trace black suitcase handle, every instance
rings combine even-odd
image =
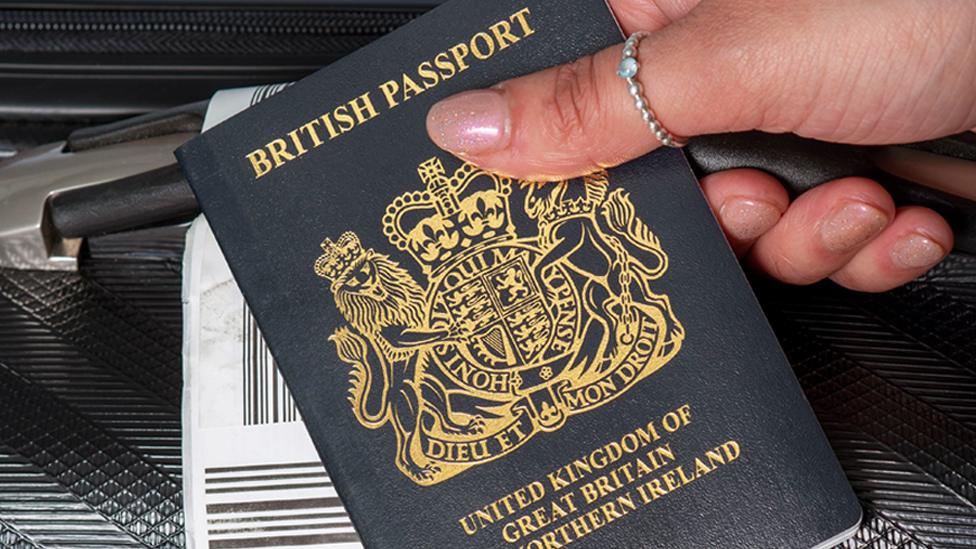
[[[844,176],[864,176],[876,179],[890,191],[898,204],[927,206],[946,218],[956,233],[956,250],[976,253],[976,203],[966,198],[917,184],[885,171],[878,164],[879,153],[898,155],[900,150],[935,159],[947,159],[971,166],[972,181],[962,183],[976,190],[976,134],[964,134],[901,148],[877,148],[825,143],[787,135],[776,135],[752,132],[701,137],[692,141],[686,149],[689,160],[699,176],[734,168],[758,168],[777,176],[794,196],[822,183]],[[86,237],[123,231],[160,223],[186,220],[197,214],[198,207],[191,189],[175,165],[100,185],[60,193],[51,200],[51,217],[53,225],[63,237]],[[177,127],[185,129],[188,120],[187,109],[182,109],[168,115],[156,115],[147,123],[147,117],[133,118],[128,129],[123,125],[114,125],[102,131],[88,130],[81,140],[74,135],[68,139],[69,146],[80,142],[88,146],[101,141],[116,143],[125,136],[140,138]]]

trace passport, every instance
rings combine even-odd
[[[806,548],[835,545],[854,532],[862,515],[855,497],[680,150],[663,150],[610,170],[560,182],[521,181],[485,171],[438,149],[425,135],[425,115],[433,103],[449,95],[566,62],[621,42],[622,34],[604,0],[455,0],[202,134],[176,154],[300,409],[309,433],[366,547],[383,549],[471,547]]]

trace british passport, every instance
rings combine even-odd
[[[382,549],[622,547],[633,548],[809,548],[839,543],[859,525],[860,507],[681,152],[662,150],[614,169],[560,182],[523,181],[488,172],[439,150],[425,135],[425,117],[432,103],[449,95],[566,62],[622,42],[621,32],[604,0],[455,0],[210,130],[178,150],[178,157],[218,241],[296,399],[307,427],[366,547]]]

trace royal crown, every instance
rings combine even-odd
[[[335,242],[327,238],[320,244],[324,252],[315,263],[315,271],[317,275],[334,283],[342,281],[351,269],[359,264],[365,253],[358,236],[351,232],[344,232]]]
[[[436,156],[418,166],[418,174],[426,186],[426,190],[407,193],[397,198],[388,208],[383,220],[384,233],[395,247],[412,255],[422,268],[425,274],[429,275],[466,249],[489,240],[515,237],[515,228],[510,218],[509,197],[511,191],[511,180],[481,170],[470,164],[464,164],[449,177],[441,161]]]
[[[540,214],[539,219],[540,227],[564,219],[580,215],[594,214],[606,199],[609,182],[607,171],[599,171],[583,177],[583,183],[584,194],[575,198],[566,198],[567,186],[572,183],[564,181],[557,183],[549,203]]]

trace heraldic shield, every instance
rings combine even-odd
[[[638,216],[626,192],[612,188],[605,171],[583,178],[582,187],[568,182],[540,184],[512,181],[465,164],[449,176],[437,157],[422,163],[417,171],[426,188],[399,196],[389,205],[381,223],[389,243],[417,264],[427,283],[421,285],[398,260],[365,247],[353,231],[325,241],[314,268],[317,275],[329,281],[336,307],[347,322],[330,336],[339,358],[350,366],[350,403],[357,420],[366,428],[377,429],[390,424],[397,441],[396,467],[419,485],[431,485],[511,453],[537,434],[559,430],[570,417],[609,403],[671,360],[680,350],[684,332],[666,296],[652,291],[652,282],[666,273],[669,260],[659,240]],[[513,217],[512,202],[517,197],[535,234],[519,236]]]

